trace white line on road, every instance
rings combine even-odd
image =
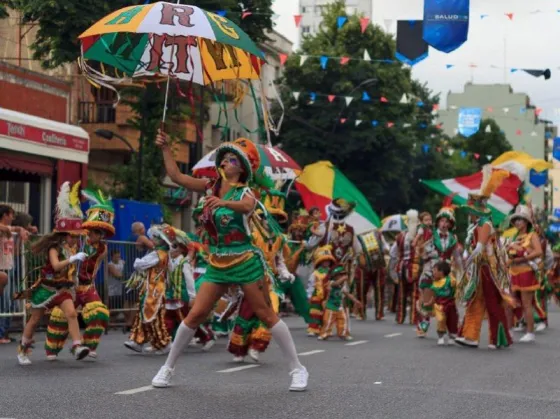
[[[325,350],[314,350],[307,352],[299,353],[298,356],[307,356],[320,353],[325,352]]]
[[[217,371],[219,373],[227,373],[239,371],[247,369],[255,368],[261,366],[257,364],[250,364],[252,365],[248,365],[237,367],[231,368],[223,370]]]
[[[380,385],[383,383],[379,381],[378,382],[374,382],[375,385]]]
[[[400,336],[403,334],[401,333],[392,333],[394,334],[389,334],[384,336],[385,338],[389,338],[393,337]]]
[[[345,344],[345,346],[354,346],[366,343],[368,342],[367,340],[363,340],[361,341],[357,341]]]
[[[115,394],[120,395],[129,395],[147,391],[154,390],[154,387],[150,386],[143,386],[145,387],[141,387],[134,389],[124,391],[115,393]]]

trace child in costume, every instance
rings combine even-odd
[[[338,265],[329,271],[327,278],[327,284],[325,288],[328,294],[324,310],[321,332],[317,339],[322,340],[326,340],[331,335],[333,327],[336,323],[337,333],[340,338],[348,341],[353,339],[350,335],[349,312],[348,308],[343,303],[344,296],[349,299],[359,308],[361,308],[361,302],[348,291],[348,276],[344,266]]]
[[[96,191],[85,189],[81,194],[92,203],[86,213],[87,219],[81,226],[88,231],[87,241],[83,244],[82,249],[87,256],[85,260],[78,265],[78,285],[76,289],[75,304],[76,309],[82,306],[82,314],[86,328],[82,337],[83,344],[90,349],[89,357],[97,358],[96,350],[102,336],[108,326],[110,315],[108,309],[103,303],[95,287],[95,278],[102,261],[107,254],[107,246],[103,239],[112,237],[116,231],[113,226],[114,220],[114,209],[109,198],[104,197],[101,191]],[[68,335],[68,326],[64,314],[60,308],[55,308],[51,313],[48,326],[45,347],[48,360],[55,360],[63,347]]]
[[[459,317],[455,301],[456,287],[457,284],[455,279],[451,274],[451,266],[445,261],[440,261],[433,267],[433,280],[430,287],[433,292],[435,298],[433,306],[435,315],[437,321],[438,345],[448,345],[450,338],[454,340],[457,334]]]
[[[141,286],[140,293],[139,309],[134,322],[129,340],[124,344],[127,348],[140,353],[144,351],[144,344],[151,343],[149,352],[159,355],[167,353],[171,342],[171,338],[165,325],[165,295],[169,262],[169,251],[175,238],[175,232],[173,228],[167,225],[156,225],[149,228],[148,235],[155,245],[155,249],[142,258],[135,260],[134,265],[135,272],[129,282],[128,287]]]
[[[75,184],[71,190],[69,182],[65,182],[61,187],[57,200],[55,217],[56,227],[53,232],[43,237],[33,244],[32,253],[45,256],[45,263],[40,269],[39,279],[28,289],[15,295],[16,299],[28,299],[31,305],[31,316],[24,329],[22,339],[18,349],[18,361],[20,365],[31,365],[29,357],[32,347],[34,333],[46,310],[59,306],[68,324],[68,331],[72,340],[72,347],[71,352],[78,361],[89,355],[90,349],[82,344],[77,314],[74,304],[77,280],[77,273],[76,264],[85,260],[87,255],[82,252],[75,254],[74,247],[77,241],[75,236],[83,234],[82,225],[83,214],[80,208],[79,195],[79,183]]]
[[[336,262],[334,256],[332,255],[330,246],[325,246],[317,249],[314,254],[314,263],[315,269],[308,281],[313,284],[313,290],[310,299],[310,313],[311,321],[308,326],[307,332],[308,336],[312,337],[319,336],[323,325],[324,303],[326,296],[326,292],[327,276],[331,268]]]

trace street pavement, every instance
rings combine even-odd
[[[285,319],[293,333],[301,360],[310,372],[308,392],[289,393],[290,377],[279,350],[273,342],[258,366],[234,364],[225,349],[226,340],[222,339],[208,354],[189,347],[177,366],[173,386],[167,389],[151,389],[150,382],[166,358],[132,353],[122,345],[126,337],[119,331],[112,331],[102,339],[98,360],[74,361],[66,348],[58,361],[46,361],[43,349],[44,335],[40,334],[32,357],[33,365],[26,367],[17,366],[15,344],[0,346],[0,418],[29,419],[101,418],[154,419],[198,418],[221,419],[228,418],[259,419],[294,418],[317,419],[393,419],[452,419],[472,418],[543,419],[560,417],[560,374],[557,363],[560,357],[560,311],[554,306],[550,318],[551,328],[538,335],[535,344],[516,344],[508,350],[491,351],[486,348],[486,339],[478,350],[456,346],[437,347],[434,324],[428,338],[420,341],[411,325],[397,326],[391,314],[383,321],[351,322],[354,341],[347,343],[332,337],[327,343],[306,337],[304,321],[295,317]],[[485,323],[483,333],[487,336]]]

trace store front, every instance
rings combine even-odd
[[[0,108],[0,202],[6,202],[13,206],[16,211],[26,212],[32,215],[41,232],[51,231],[54,203],[56,193],[61,184],[66,181],[75,182],[80,180],[85,187],[87,180],[87,169],[89,149],[89,134],[79,127],[34,116],[23,113]]]

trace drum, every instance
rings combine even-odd
[[[358,235],[358,239],[364,252],[368,268],[372,271],[375,271],[384,268],[386,264],[383,252],[383,247],[380,234],[377,230],[371,230],[371,231],[364,233]]]

